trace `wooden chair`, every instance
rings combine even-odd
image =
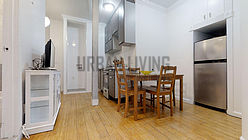
[[[127,117],[127,114],[129,110],[134,110],[134,108],[129,108],[129,97],[134,96],[134,88],[130,87],[128,87],[128,82],[126,76],[126,71],[123,58],[120,59],[122,60],[114,60],[115,68],[117,76],[118,90],[118,103],[117,110],[119,113],[120,109],[121,99],[121,95],[125,95],[125,110],[124,117]],[[138,109],[143,109],[144,114],[146,111],[146,91],[141,89],[142,88],[138,88],[138,95],[142,94],[143,96],[143,105],[142,107],[138,107]],[[121,65],[121,68],[118,68],[118,65]],[[119,75],[119,72],[122,72],[122,75]]]
[[[128,68],[129,74],[141,74],[141,71],[140,73],[141,69],[139,68],[132,68],[130,67]],[[141,93],[140,96],[140,102],[141,106],[143,102],[142,100],[143,98]],[[134,81],[130,81],[131,86],[133,89],[133,84],[134,86],[133,82]],[[131,97],[132,104],[134,102],[134,98]],[[142,81],[140,81],[140,87],[142,87]]]
[[[157,117],[160,118],[160,96],[162,96],[162,109],[164,109],[165,103],[165,95],[169,95],[170,97],[170,107],[169,105],[170,111],[170,115],[173,116],[173,99],[172,99],[175,81],[176,71],[176,67],[174,66],[161,66],[160,75],[159,79],[157,83],[157,87],[153,86],[147,87],[145,87],[146,91],[152,95],[153,95],[153,97],[157,99]]]

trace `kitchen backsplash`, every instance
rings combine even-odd
[[[113,54],[109,53],[105,54],[105,58],[107,65],[113,65],[113,61],[115,58],[120,59],[120,57],[123,57],[124,59],[125,65],[127,65],[129,67],[135,67],[135,63],[136,51],[136,47],[134,46],[129,47],[128,45],[128,47],[124,46],[123,45],[121,51],[115,52],[117,53],[111,53]]]

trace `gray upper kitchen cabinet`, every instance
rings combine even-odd
[[[111,20],[111,35],[112,35],[116,32],[118,31],[119,23],[119,15],[118,11],[116,12],[115,12]]]
[[[134,45],[136,43],[135,34],[135,4],[133,0],[122,0],[118,10],[119,14],[119,44],[122,45]]]
[[[135,4],[134,0],[122,0],[119,5],[117,9],[114,13],[106,26],[105,31],[105,43],[106,41],[105,48],[105,53],[110,53],[115,52],[120,50],[121,46],[129,46],[134,45],[136,41],[135,40]]]

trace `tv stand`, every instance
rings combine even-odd
[[[55,68],[42,68],[39,70],[58,70]]]
[[[25,73],[26,78],[25,79],[25,113],[25,122],[28,134],[34,134],[47,131],[53,130],[59,110],[61,105],[60,96],[60,80],[61,75],[59,71],[45,70],[26,70]]]

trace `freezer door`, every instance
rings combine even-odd
[[[213,60],[224,59],[228,58],[227,57],[226,40],[226,36],[222,36],[224,37],[220,37],[203,41],[201,42],[195,43],[195,61]]]
[[[207,64],[195,64],[194,84],[194,98],[195,102],[226,110],[227,102],[227,67],[226,63],[209,63]]]

